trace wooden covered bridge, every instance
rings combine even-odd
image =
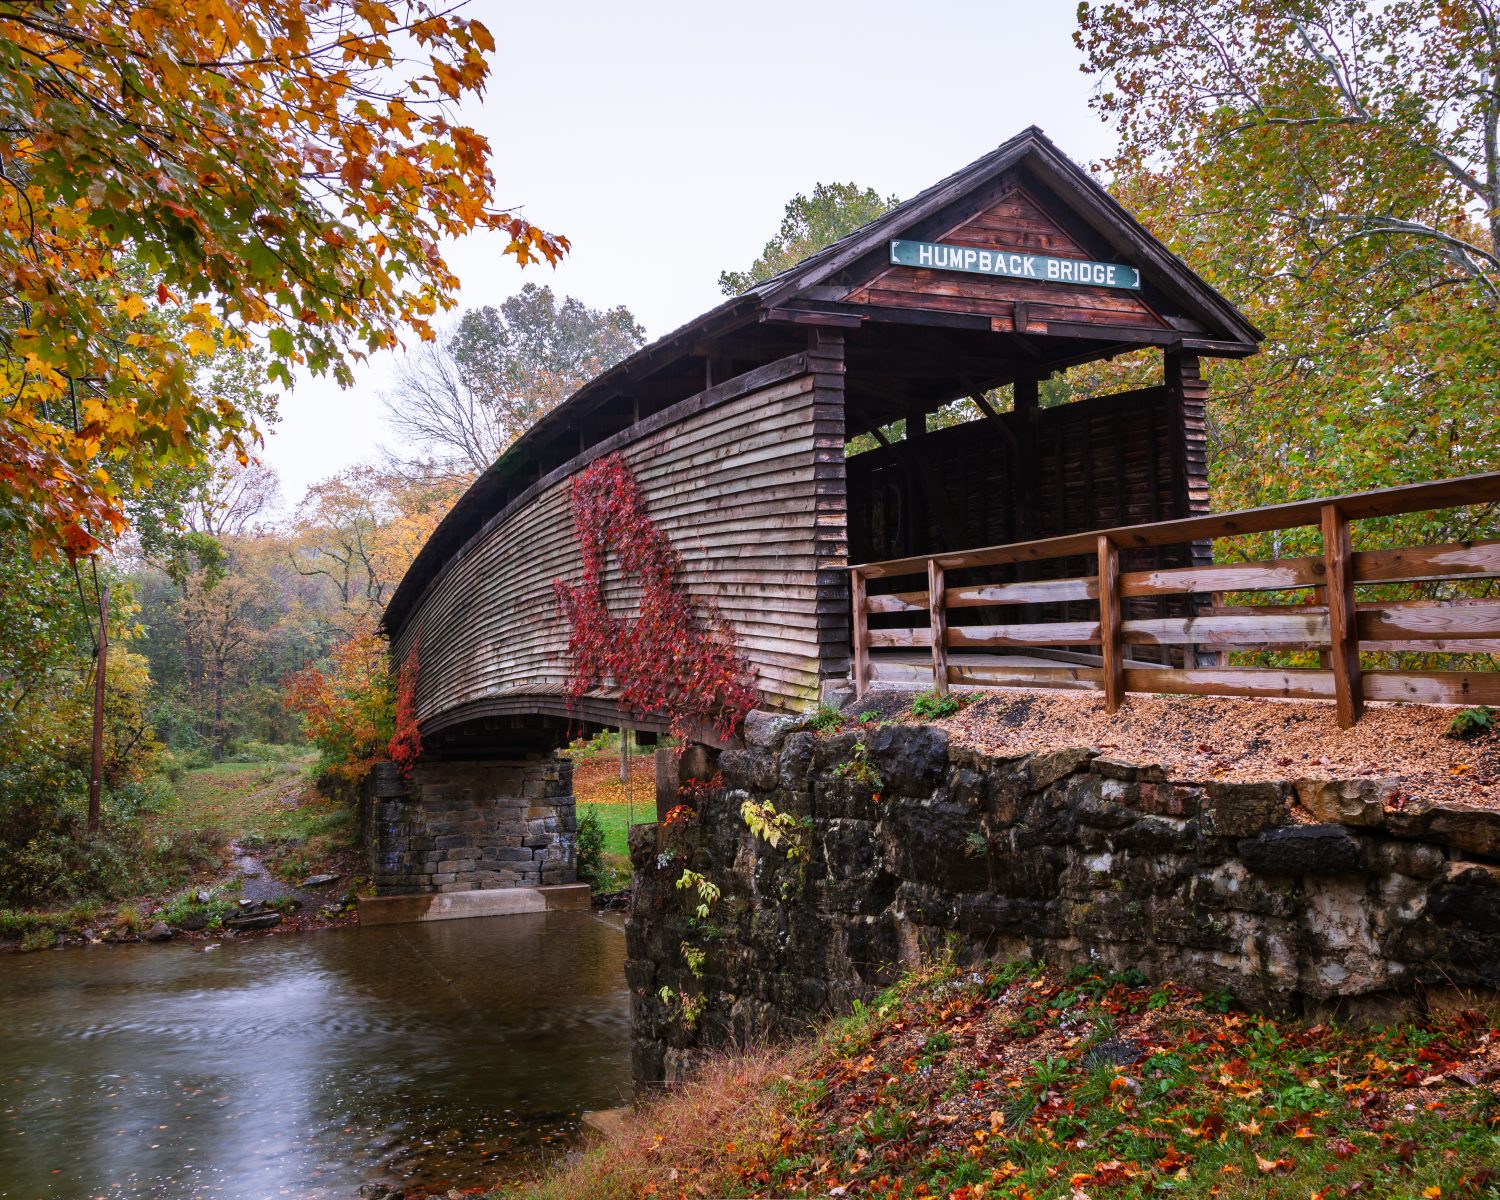
[[[569,506],[569,480],[615,451],[638,480],[649,513],[684,558],[687,589],[718,605],[750,666],[762,708],[799,711],[832,687],[880,682],[1098,687],[1116,704],[1126,689],[1330,696],[1352,720],[1362,698],[1495,699],[1494,677],[1476,672],[1360,672],[1360,647],[1492,652],[1500,646],[1500,601],[1414,601],[1372,609],[1355,595],[1358,582],[1500,575],[1498,543],[1352,555],[1347,523],[1360,517],[1500,499],[1500,475],[1242,516],[1208,514],[1202,358],[1253,354],[1260,334],[1034,127],[826,250],[665,336],[592,381],[530,430],[477,481],[436,530],[395,593],[383,620],[399,663],[421,635],[416,710],[428,756],[463,759],[558,746],[584,725],[663,729],[663,718],[623,711],[607,689],[569,705],[568,628],[559,617],[553,581],[577,579],[583,555]],[[1211,537],[1312,524],[1324,532],[1322,556],[1209,568]],[[1154,356],[1154,382],[1122,393],[1077,397],[1048,382],[1067,368],[1143,350]],[[1229,665],[1225,649],[1314,647],[1322,663],[1298,672]],[[1260,611],[1205,610],[1211,595],[1259,589],[1305,594]],[[632,579],[610,574],[605,594],[626,613],[638,595]],[[957,424],[937,415],[965,400],[975,406]]]

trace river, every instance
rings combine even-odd
[[[417,1194],[503,1179],[570,1144],[584,1110],[617,1106],[630,1095],[628,1016],[622,921],[612,914],[554,912],[228,941],[211,950],[201,942],[52,951],[0,959],[0,1197],[35,1200],[350,1198],[368,1181],[403,1185]]]

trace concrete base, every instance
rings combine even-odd
[[[534,887],[521,887],[379,897],[363,897],[358,900],[359,924],[371,926],[532,913],[563,909],[589,909],[591,896],[589,884],[580,883]]]

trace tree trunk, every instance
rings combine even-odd
[[[108,639],[108,586],[101,585],[98,598],[99,610],[99,630],[96,659],[92,733],[91,764],[88,792],[87,831],[90,837],[96,836],[100,828],[100,811],[104,740],[103,735]]]

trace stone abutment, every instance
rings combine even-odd
[[[574,883],[576,876],[576,822],[572,784],[572,762],[555,756],[544,760],[500,761],[437,761],[420,763],[405,780],[390,763],[378,763],[366,786],[362,812],[365,845],[377,893],[385,896]]]
[[[630,839],[636,889],[628,930],[627,976],[632,991],[634,1065],[640,1083],[679,1079],[703,1049],[784,1032],[872,997],[925,955],[950,945],[961,957],[1030,956],[1061,965],[1084,963],[1230,993],[1248,1005],[1273,1011],[1389,1016],[1458,990],[1500,988],[1500,813],[1451,810],[1400,798],[1390,781],[1174,782],[1156,767],[1127,764],[1084,749],[996,759],[951,746],[942,730],[900,725],[823,736],[752,713],[744,748],[720,756],[725,788],[705,796],[695,821],[635,828]],[[741,811],[747,802],[783,815],[778,846],[752,834]],[[677,886],[688,868],[720,889],[703,917],[699,888]]]

